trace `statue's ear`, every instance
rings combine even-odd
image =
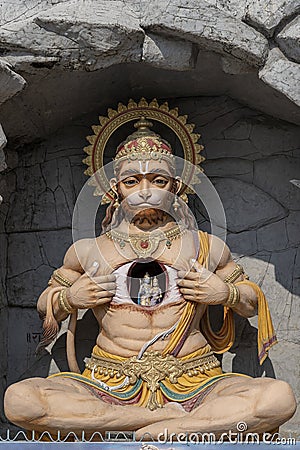
[[[110,182],[109,180],[111,190],[114,192],[115,198],[118,198],[117,184],[117,180],[116,178],[112,178],[111,180],[110,178]]]
[[[109,182],[110,184],[111,189],[114,189],[112,190],[116,189],[117,183],[117,179],[115,178],[111,178]]]

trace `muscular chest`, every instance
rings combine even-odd
[[[99,262],[99,270],[97,275],[107,274],[112,272],[118,267],[131,261],[142,259],[135,250],[136,245],[132,245],[128,242],[125,243],[113,242],[104,235],[97,238],[97,244],[90,252],[87,256],[87,266],[91,265],[95,260]],[[199,243],[195,234],[188,232],[179,238],[171,242],[171,245],[166,245],[166,241],[162,241],[155,247],[155,251],[148,254],[144,259],[150,259],[170,266],[180,270],[188,270],[191,265],[191,259],[198,257],[199,247]]]

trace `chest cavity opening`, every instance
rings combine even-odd
[[[137,262],[133,263],[128,272],[127,283],[128,292],[133,302],[141,306],[152,307],[160,304],[163,300],[167,289],[168,281],[168,275],[164,266],[156,261],[153,260],[145,262]]]

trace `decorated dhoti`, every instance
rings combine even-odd
[[[211,351],[210,345],[206,346],[181,358],[175,357],[169,354],[163,355],[158,352],[145,352],[141,358],[135,357],[125,358],[111,354],[95,346],[91,358],[86,358],[86,368],[82,374],[77,374],[70,372],[64,372],[52,376],[70,378],[81,383],[95,395],[106,402],[119,405],[134,405],[148,408],[152,410],[163,406],[168,402],[179,402],[185,410],[190,411],[197,406],[218,382],[228,377],[246,376],[232,373],[222,373],[219,361]]]

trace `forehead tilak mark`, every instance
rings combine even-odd
[[[144,161],[139,161],[140,172],[143,176],[144,175],[149,172],[148,171],[149,162],[148,160]],[[143,171],[143,164],[145,164],[145,168]]]

